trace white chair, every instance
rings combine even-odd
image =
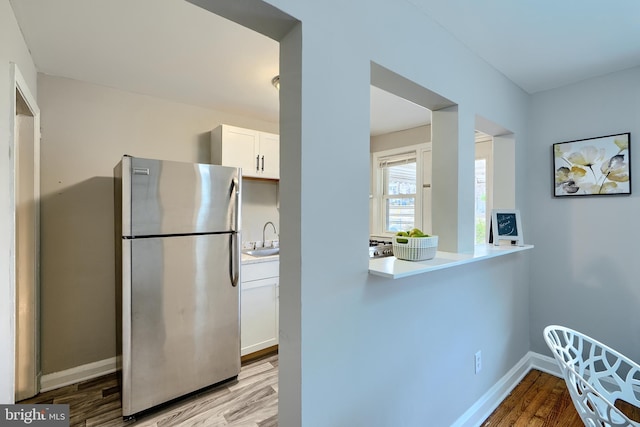
[[[551,325],[544,328],[544,338],[559,365],[575,406],[584,424],[590,427],[629,426],[640,427],[640,423],[633,421],[613,405],[619,399],[640,408],[640,366],[628,358],[605,345],[583,334],[563,326]]]

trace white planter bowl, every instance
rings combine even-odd
[[[422,237],[393,236],[392,246],[394,256],[399,259],[410,261],[417,261],[428,260],[434,258],[436,254],[438,243],[438,236]]]

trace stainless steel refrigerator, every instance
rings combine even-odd
[[[214,384],[236,377],[240,369],[239,279],[240,269],[240,213],[241,179],[239,169],[213,165],[154,160],[125,156],[114,169],[116,201],[116,266],[122,283],[117,288],[118,324],[118,347],[121,351],[122,371],[122,403],[123,417],[127,418],[160,404]]]

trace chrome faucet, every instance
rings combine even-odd
[[[263,228],[263,233],[262,237],[263,237],[262,241],[263,247],[265,246],[265,242],[266,242],[265,238],[265,234],[267,226],[267,225],[271,224],[272,228],[273,226],[274,233],[275,233],[277,237],[278,235],[275,225],[270,221],[266,222]],[[273,246],[273,243],[272,244]]]

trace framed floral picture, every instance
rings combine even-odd
[[[553,144],[554,197],[577,196],[612,195],[631,195],[630,132],[612,135],[558,143]]]

